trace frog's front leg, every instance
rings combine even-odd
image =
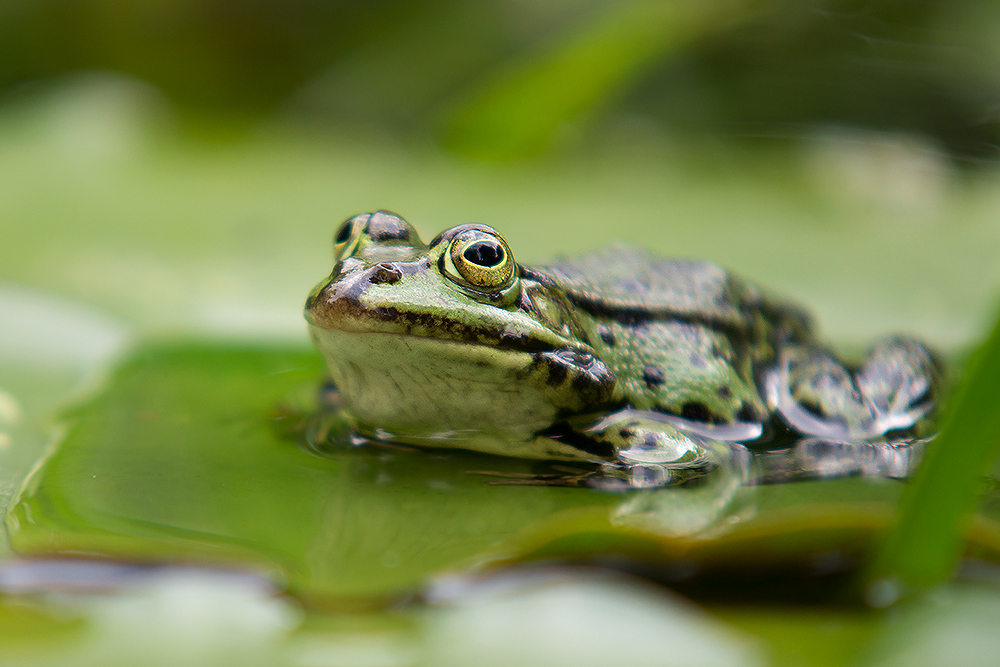
[[[790,347],[783,352],[776,367],[764,379],[765,392],[770,405],[790,427],[801,433],[834,440],[868,440],[880,437],[891,431],[921,431],[922,422],[933,413],[940,388],[942,369],[935,356],[920,342],[906,337],[892,337],[876,345],[860,368],[850,369],[827,352],[805,347]]]
[[[605,471],[615,477],[625,479],[631,487],[654,487],[683,481],[706,474],[723,463],[729,452],[729,445],[683,427],[683,420],[670,421],[661,413],[626,408],[611,414],[587,428],[586,432],[589,437],[607,444],[614,453],[614,460],[605,466]]]

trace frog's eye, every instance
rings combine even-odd
[[[351,237],[353,228],[353,220],[348,220],[343,223],[340,228],[335,237],[334,243],[337,245],[347,242]]]
[[[357,230],[361,227],[360,223],[368,219],[370,214],[366,213],[347,219],[340,227],[334,237],[334,254],[337,261],[346,254],[346,250],[357,237]]]
[[[515,262],[506,241],[497,233],[483,229],[469,229],[454,237],[447,253],[447,257],[458,274],[469,286],[479,290],[494,291],[508,287],[514,279]]]

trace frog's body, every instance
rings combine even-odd
[[[851,370],[818,346],[806,315],[708,262],[663,259],[644,251],[621,246],[536,269],[516,265],[505,241],[488,226],[464,225],[447,230],[426,246],[409,223],[393,214],[381,211],[350,218],[337,236],[335,272],[308,297],[305,316],[358,432],[369,437],[422,445],[455,447],[524,458],[593,460],[681,468],[703,463],[710,441],[750,441],[760,437],[764,424],[777,414],[793,432],[841,440],[875,439],[890,431],[918,431],[933,409],[940,371],[930,352],[913,340],[895,337],[877,346],[860,370]]]

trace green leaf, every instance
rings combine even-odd
[[[657,61],[716,28],[739,17],[746,8],[746,2],[681,0],[676,2],[642,0],[610,4],[612,9],[544,51],[497,73],[486,85],[473,93],[453,115],[445,133],[445,144],[458,152],[483,159],[502,160],[527,156],[542,150],[561,129],[625,90],[630,83]]]
[[[888,535],[867,573],[868,594],[874,604],[888,604],[910,588],[923,588],[943,581],[951,576],[963,549],[964,540],[973,524],[973,513],[983,487],[983,479],[1000,454],[1000,319],[991,335],[968,362],[964,378],[947,408],[941,432],[930,447],[903,499],[898,523]]]

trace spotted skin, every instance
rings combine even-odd
[[[722,449],[712,443],[757,439],[768,420],[777,420],[798,434],[844,440],[874,440],[888,433],[926,433],[940,386],[941,366],[934,355],[913,338],[893,337],[879,344],[859,367],[849,366],[820,343],[806,313],[709,262],[665,259],[640,249],[619,246],[537,268],[518,266],[506,241],[489,226],[470,224],[450,228],[425,245],[409,222],[390,212],[378,211],[349,218],[335,234],[335,265],[332,274],[311,292],[305,308],[310,330],[342,395],[340,403],[351,425],[364,436],[439,447],[453,447],[526,458],[602,461],[624,466],[665,466],[672,471],[710,465]]]
[[[752,364],[747,363],[748,357],[735,347],[725,335],[708,327],[680,321],[650,321],[632,324],[590,316],[586,318],[584,329],[598,356],[605,359],[613,358],[622,402],[631,407],[644,410],[657,410],[683,416],[688,405],[687,412],[700,411],[705,413],[706,421],[718,422],[735,421],[742,411],[761,419],[768,411],[756,386]],[[598,330],[601,326],[612,332],[615,343],[609,346]]]

